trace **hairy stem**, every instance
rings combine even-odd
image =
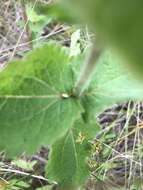
[[[100,57],[100,50],[96,48],[94,44],[93,44],[89,53],[86,59],[83,67],[81,71],[81,73],[78,80],[77,81],[76,86],[75,84],[74,94],[77,96],[81,96],[85,89],[88,85],[90,82],[91,77],[95,69],[95,66],[99,57]]]

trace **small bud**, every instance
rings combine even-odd
[[[69,98],[69,95],[65,93],[63,93],[62,92],[61,97],[65,99]]]

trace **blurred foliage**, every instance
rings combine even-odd
[[[98,48],[112,48],[115,54],[122,59],[124,63],[129,65],[134,73],[142,75],[143,69],[143,62],[142,64],[143,56],[142,52],[143,50],[143,22],[142,24],[143,14],[142,8],[143,6],[143,1],[141,0],[133,1],[135,0],[119,0],[121,1],[111,0],[107,1],[103,0],[61,0],[61,5],[66,9],[68,13],[71,12],[74,17],[76,16],[78,21],[79,20],[84,23],[88,23],[89,27],[96,33],[96,44],[98,43]]]

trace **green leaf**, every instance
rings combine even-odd
[[[23,159],[15,159],[17,160],[13,160],[11,164],[19,168],[22,168],[23,170],[32,171],[34,166],[37,162],[38,161],[33,160],[35,161],[27,161]]]
[[[24,60],[11,63],[0,75],[0,150],[6,150],[10,155],[16,155],[24,151],[30,153],[34,151],[43,144],[50,144],[57,140],[59,137],[63,136],[70,127],[72,127],[73,123],[80,115],[83,110],[78,100],[71,96],[74,80],[73,73],[71,67],[71,60],[65,50],[60,47],[53,44],[50,44],[35,50],[27,56]]]
[[[36,39],[41,36],[41,34],[43,31],[44,27],[50,23],[52,19],[51,18],[51,17],[45,15],[41,12],[42,13],[37,13],[37,11],[35,9],[37,8],[33,9],[33,4],[29,3],[25,5],[26,9],[26,12],[28,19],[29,22],[28,23],[29,28],[31,32],[32,38],[32,39]],[[34,46],[36,43],[36,45],[40,43],[36,41],[34,41]]]
[[[96,68],[94,73],[90,84],[87,90],[86,90],[81,98],[83,104],[86,111],[86,116],[91,114],[95,116],[101,112],[109,106],[114,105],[112,104],[124,102],[130,100],[134,100],[136,101],[143,100],[143,86],[142,82],[139,81],[134,79],[134,78],[131,74],[119,59],[110,51],[105,51],[101,56],[101,57],[97,63]]]
[[[74,186],[81,184],[85,181],[89,173],[88,167],[86,163],[86,159],[90,154],[90,150],[88,142],[99,130],[99,128],[97,124],[85,124],[85,123],[81,121],[77,121],[73,127],[73,128],[69,130],[65,136],[64,136],[53,145],[50,159],[47,168],[47,176],[53,180],[56,180],[59,184],[61,186],[67,187],[67,188],[71,187],[71,189],[74,189]]]
[[[40,21],[46,18],[45,17],[44,15],[38,15],[33,8],[32,4],[28,4],[28,6],[26,6],[26,10],[28,19],[30,22],[34,22],[35,23]]]
[[[12,180],[8,181],[6,188],[5,188],[1,190],[6,190],[4,189],[8,190],[15,189],[13,190],[18,190],[26,188],[29,188],[30,185],[27,183],[21,180],[15,179],[10,179]]]

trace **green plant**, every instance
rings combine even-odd
[[[14,61],[1,73],[0,78],[0,131],[0,149],[5,151],[11,157],[19,154],[24,151],[27,153],[32,153],[38,149],[42,144],[51,145],[52,149],[49,162],[46,169],[48,178],[58,182],[60,189],[76,189],[85,181],[89,174],[89,170],[86,161],[91,152],[91,149],[89,141],[92,140],[100,129],[96,121],[95,116],[108,106],[114,103],[131,99],[142,99],[142,95],[143,89],[141,84],[137,81],[132,79],[131,75],[127,73],[123,66],[119,62],[116,57],[114,57],[110,51],[103,52],[98,60],[92,59],[90,53],[83,70],[83,62],[85,55],[81,55],[76,57],[71,57],[68,49],[59,46],[53,43],[49,44],[34,50],[30,53],[21,61]],[[93,74],[91,70],[93,63],[97,63]],[[87,78],[85,81],[85,75]]]
[[[19,155],[23,152],[31,154],[37,150],[42,145],[49,145],[51,149],[49,161],[45,169],[48,180],[58,182],[59,190],[75,190],[82,186],[90,174],[90,169],[89,156],[93,153],[94,149],[91,142],[101,129],[95,117],[107,107],[113,104],[129,100],[142,100],[143,88],[142,83],[134,79],[132,75],[112,50],[108,50],[110,46],[114,47],[123,53],[128,60],[132,59],[135,62],[139,63],[141,59],[140,52],[142,45],[142,41],[137,40],[136,46],[130,46],[130,37],[134,36],[135,32],[129,31],[130,34],[127,39],[127,25],[128,21],[124,22],[126,27],[122,27],[125,16],[130,14],[130,10],[134,10],[134,2],[127,12],[123,9],[123,15],[118,19],[122,23],[113,20],[113,15],[115,16],[121,10],[119,5],[123,5],[123,1],[114,4],[113,1],[108,2],[108,6],[104,1],[81,1],[77,1],[71,1],[70,8],[72,8],[74,2],[79,10],[77,17],[88,21],[89,25],[97,32],[97,46],[91,46],[89,52],[81,53],[79,41],[80,39],[80,31],[78,30],[72,35],[70,48],[64,48],[52,42],[38,48],[29,53],[23,60],[11,62],[0,74],[0,150],[4,150],[9,157],[14,157]],[[69,18],[63,10],[67,5],[64,0],[64,7],[56,6],[52,7],[39,5],[34,10],[32,6],[27,6],[27,13],[30,27],[32,34],[32,39],[36,39],[40,34],[43,27],[53,18],[45,14],[54,12],[54,16],[61,16],[61,19],[71,20],[72,15],[69,11]],[[90,164],[99,170],[99,177],[102,181],[102,172],[113,166],[105,163],[98,166],[94,162]],[[34,163],[27,164],[21,160],[15,160],[15,164],[25,169],[32,168]],[[112,152],[111,148],[107,147],[102,150],[102,157],[105,158]],[[115,138],[116,134],[110,133],[105,135],[100,140],[102,141]],[[138,38],[142,39],[138,28],[134,30],[139,32]],[[109,26],[112,20],[115,28]],[[142,7],[141,2],[135,6]],[[100,47],[108,47],[105,51]],[[76,13],[76,9],[73,9],[73,13]],[[120,30],[122,36],[118,35]],[[131,19],[135,16],[131,14]],[[137,58],[135,54],[138,50]],[[138,64],[140,70],[142,66]],[[132,22],[129,22],[132,27]],[[129,4],[128,0],[125,2]],[[119,11],[113,11],[114,9]]]

